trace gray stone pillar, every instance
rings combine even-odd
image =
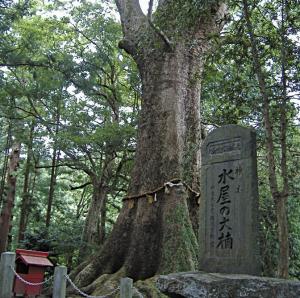
[[[11,265],[14,269],[15,263],[15,253],[11,252],[5,252],[1,254],[0,269],[0,297],[3,298],[11,298],[12,296],[13,285],[14,279],[14,274],[11,268]]]
[[[133,292],[133,280],[130,278],[122,278],[120,284],[120,298],[132,298]]]
[[[67,274],[67,267],[63,266],[59,266],[55,267],[54,275],[53,288],[53,298],[65,298],[66,296],[66,279],[65,275]]]

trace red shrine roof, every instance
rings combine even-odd
[[[48,267],[48,266],[52,267],[53,265],[47,258],[49,254],[48,252],[44,252],[31,250],[20,249],[16,249],[17,259],[21,259],[24,263],[28,265],[32,265]]]

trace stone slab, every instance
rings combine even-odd
[[[254,130],[236,125],[227,125],[215,130],[207,136],[202,146],[201,159],[202,163],[201,174],[200,228],[199,232],[200,260],[199,269],[207,272],[236,273],[259,275],[261,271],[259,254],[258,217],[258,198],[256,152],[256,136]]]
[[[5,252],[1,254],[0,267],[0,298],[10,298],[12,297],[12,293],[14,278],[14,273],[11,267],[11,265],[14,269],[15,263],[15,253],[11,252]]]
[[[157,287],[161,292],[169,297],[177,298],[181,297],[190,298],[300,298],[300,282],[280,279],[262,277],[247,275],[214,273],[194,272],[185,272],[159,276],[157,283]]]

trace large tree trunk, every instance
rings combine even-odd
[[[194,56],[181,45],[173,52],[158,53],[145,58],[139,66],[142,79],[143,91],[143,99],[140,117],[138,141],[135,164],[130,189],[130,194],[139,194],[157,188],[173,178],[184,178],[195,185],[199,174],[200,159],[199,154],[200,128],[200,82],[194,81],[197,76],[201,76],[203,61]]]
[[[141,113],[139,121],[136,157],[128,195],[112,232],[97,256],[77,274],[76,283],[80,286],[90,285],[100,274],[121,271],[135,280],[148,278],[158,273],[166,273],[177,271],[195,270],[197,266],[197,255],[198,247],[196,235],[197,223],[197,197],[191,188],[199,189],[200,152],[200,88],[205,52],[209,49],[208,35],[219,31],[220,27],[216,23],[216,19],[224,17],[225,9],[223,5],[211,9],[212,14],[202,19],[195,20],[194,28],[189,28],[176,39],[176,29],[168,23],[164,24],[168,33],[175,35],[172,43],[143,14],[137,0],[116,1],[120,12],[125,39],[119,45],[134,57],[141,75],[143,89]],[[161,1],[159,10],[164,11],[171,1]],[[179,179],[176,184],[163,185],[175,178]]]

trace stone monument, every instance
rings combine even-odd
[[[256,155],[256,143],[255,132],[250,129],[235,125],[228,125],[213,131],[206,139],[202,147],[202,157],[201,188],[199,245],[200,249],[200,272],[182,272],[159,276],[156,283],[157,287],[161,292],[169,297],[200,298],[252,298],[256,297],[267,298],[300,298],[300,282],[256,276],[261,274],[258,238],[258,201]]]
[[[200,262],[199,267],[201,271],[212,272],[260,275],[261,271],[259,254],[258,219],[258,198],[256,152],[256,136],[254,130],[236,125],[226,125],[211,132],[204,141],[202,148],[201,190],[199,243],[200,247]]]

